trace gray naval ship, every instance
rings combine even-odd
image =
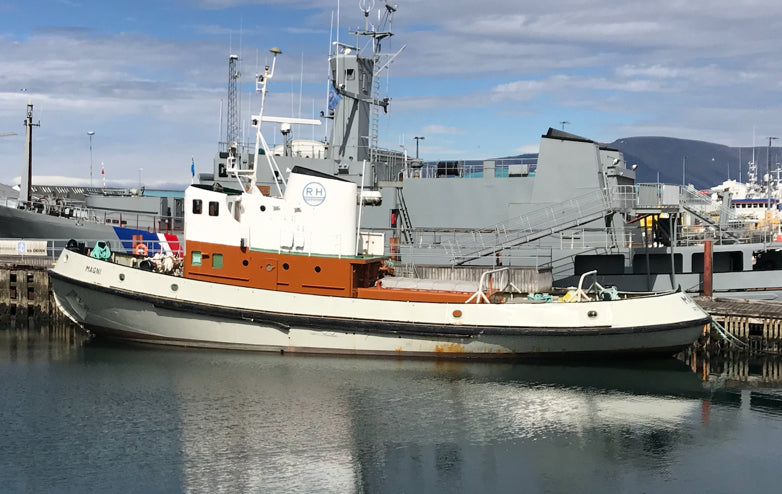
[[[362,189],[361,228],[383,234],[386,251],[407,275],[450,267],[442,276],[457,276],[458,268],[492,265],[531,268],[556,286],[576,286],[581,275],[596,269],[600,283],[635,291],[658,291],[681,288],[693,294],[704,292],[704,244],[712,243],[713,295],[771,299],[782,297],[782,258],[774,232],[747,229],[731,214],[729,195],[717,201],[689,188],[666,184],[636,184],[634,166],[628,166],[621,151],[575,134],[551,128],[541,137],[538,158],[426,162],[378,146],[378,119],[389,109],[390,99],[380,94],[380,80],[389,64],[399,53],[383,54],[383,42],[393,34],[380,28],[351,32],[358,38],[369,38],[368,51],[336,41],[329,57],[331,72],[329,108],[320,121],[299,119],[305,125],[331,124],[330,139],[322,141],[295,138],[289,118],[278,127],[282,143],[266,153],[237,144],[229,129],[225,146],[215,158],[213,174],[200,174],[200,182],[234,188],[227,170],[257,168],[258,186],[271,195],[280,191],[285,171],[299,165],[358,183]],[[384,20],[394,13],[387,5]],[[276,121],[264,115],[263,122]]]

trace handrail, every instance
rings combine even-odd
[[[466,300],[465,303],[470,303],[474,300],[477,303],[490,303],[490,300],[486,296],[485,292],[491,290],[490,280],[495,273],[506,272],[507,274],[507,283],[502,289],[496,291],[503,291],[509,287],[511,287],[521,294],[521,292],[512,282],[510,278],[510,271],[509,267],[502,267],[482,272],[477,291]]]

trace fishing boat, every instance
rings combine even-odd
[[[475,286],[448,280],[407,279],[391,275],[382,242],[360,228],[364,196],[356,182],[299,166],[283,174],[272,157],[268,162],[280,179],[274,192],[259,186],[255,170],[245,170],[230,161],[226,171],[236,180],[236,188],[195,184],[185,190],[185,256],[158,272],[145,257],[109,252],[102,248],[88,254],[77,249],[63,251],[50,273],[56,304],[66,315],[96,335],[144,343],[283,352],[496,358],[574,354],[675,353],[695,342],[711,319],[683,292],[627,294],[582,277],[578,286],[559,293],[540,294],[522,293],[510,280],[506,267],[486,269]],[[301,120],[263,115],[266,87],[274,72],[274,61],[258,79],[262,111],[253,117],[259,154],[272,156],[260,130],[264,122],[291,122]]]

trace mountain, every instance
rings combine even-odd
[[[709,142],[666,137],[643,136],[622,138],[605,145],[622,151],[627,167],[638,165],[636,172],[636,182],[641,183],[658,182],[673,184],[683,184],[686,177],[686,184],[692,184],[696,189],[703,190],[720,184],[729,178],[735,180],[747,181],[748,164],[753,158],[753,147],[731,147]],[[756,146],[754,154],[759,181],[766,174],[769,161],[771,170],[776,172],[782,165],[782,148],[772,146],[769,159],[769,148],[765,146]],[[523,154],[511,158],[535,158],[537,154]]]
[[[657,182],[659,173],[659,182],[682,184],[684,175],[687,184],[692,184],[697,189],[707,189],[723,182],[729,178],[736,180],[740,177],[742,181],[746,181],[748,164],[753,158],[753,149],[749,147],[732,147],[708,142],[665,137],[628,137],[606,144],[622,151],[628,166],[638,165],[636,172],[637,182]],[[758,175],[762,176],[766,173],[769,151],[768,146],[757,146],[755,150],[755,160],[758,166]],[[782,156],[778,147],[771,147],[771,169],[775,170],[779,167]]]

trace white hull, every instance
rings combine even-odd
[[[676,293],[611,301],[573,303],[469,304],[402,302],[300,294],[216,284],[147,272],[65,251],[51,272],[54,293],[60,309],[95,334],[146,343],[288,352],[465,357],[504,357],[576,353],[656,352],[674,353],[696,341],[709,319],[685,294]]]

